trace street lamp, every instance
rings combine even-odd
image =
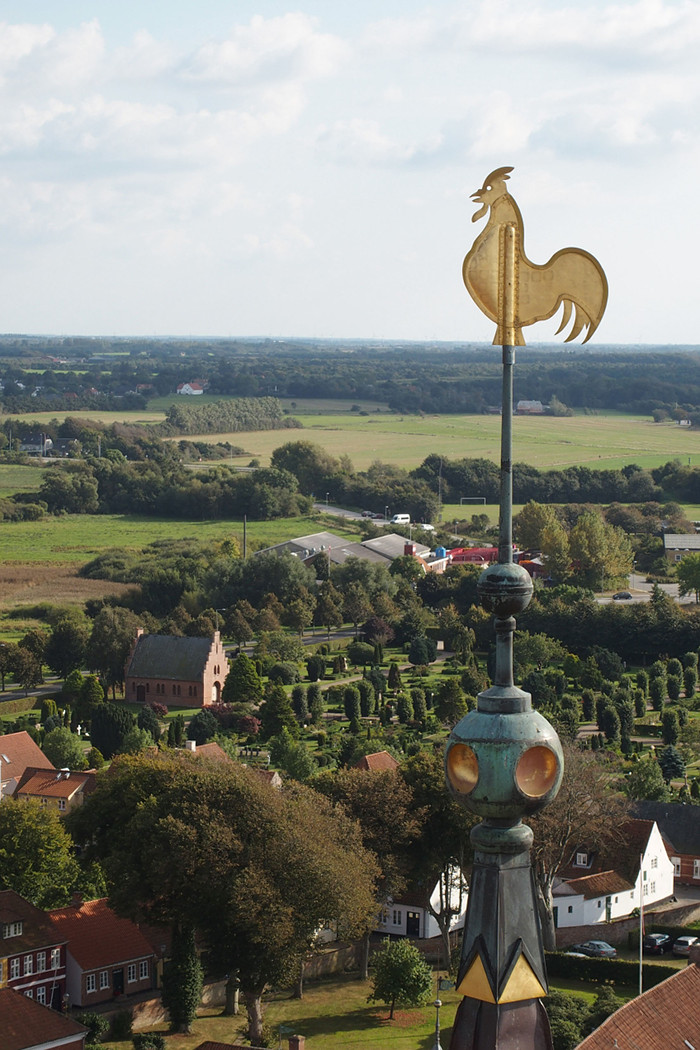
[[[329,500],[329,492],[326,492],[325,500],[326,506],[328,506]]]
[[[388,519],[388,512],[389,508],[387,504],[384,509],[384,517],[385,523]]]

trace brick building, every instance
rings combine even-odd
[[[220,702],[222,687],[230,668],[218,630],[209,638],[146,634],[140,628],[125,667],[125,697],[128,701],[144,703],[155,701],[169,706],[202,707]]]

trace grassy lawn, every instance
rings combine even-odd
[[[284,992],[268,998],[265,1013],[265,1022],[277,1033],[281,1024],[296,1034],[305,1035],[310,1050],[344,1050],[348,1047],[376,1050],[395,1048],[402,1050],[425,1050],[430,1046],[435,1028],[435,1009],[432,1005],[422,1008],[395,1011],[394,1021],[388,1021],[388,1008],[382,1004],[368,1004],[369,983],[346,976],[306,983],[304,998],[297,1001]],[[202,1010],[194,1024],[192,1035],[167,1036],[166,1050],[193,1050],[201,1041],[235,1042],[246,1028],[244,1009],[239,1017],[223,1017],[219,1010]],[[441,1043],[444,1048],[449,1045],[455,1013],[461,998],[455,990],[439,992],[443,1005],[440,1012]],[[591,1003],[597,990],[570,982],[557,982],[556,987],[582,996]],[[108,1039],[109,1050],[132,1050],[131,1040],[120,1042]],[[627,998],[635,993],[626,989],[617,992]],[[167,1032],[167,1025],[158,1025],[157,1030]],[[281,1045],[286,1048],[287,1042],[284,1034]]]

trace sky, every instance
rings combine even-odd
[[[430,4],[409,0],[196,0],[0,0],[0,332],[39,334],[310,337],[491,342],[495,328],[471,300],[461,280],[461,261],[486,221],[471,223],[476,207],[469,198],[494,168],[513,165],[509,188],[524,215],[527,255],[540,264],[565,245],[581,247],[598,257],[609,279],[609,305],[593,342],[700,344],[696,237],[700,228],[700,0],[435,0]],[[527,342],[552,340],[557,323],[549,320],[525,331]]]

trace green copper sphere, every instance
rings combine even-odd
[[[478,593],[483,607],[500,618],[505,618],[519,614],[527,608],[533,593],[533,585],[531,577],[525,568],[516,563],[490,564],[480,575],[477,585]]]

